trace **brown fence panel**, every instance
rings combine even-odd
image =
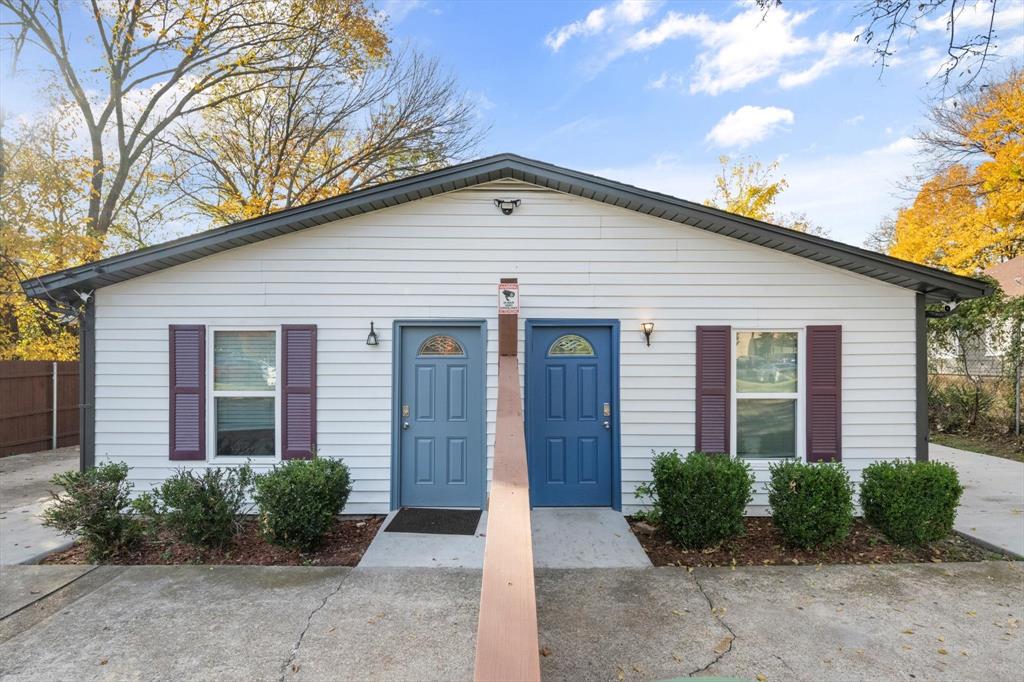
[[[53,363],[48,361],[0,361],[0,456],[51,449],[53,435]],[[78,414],[78,364],[74,362],[57,362],[57,431],[59,448],[78,444],[79,431]]]

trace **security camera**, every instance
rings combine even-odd
[[[952,301],[948,301],[943,303],[943,311],[947,313],[951,313],[958,307],[959,303],[958,301],[954,300]]]

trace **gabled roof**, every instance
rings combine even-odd
[[[814,235],[805,234],[674,197],[511,154],[499,154],[214,229],[29,280],[21,283],[28,296],[70,299],[76,291],[88,291],[252,243],[334,221],[484,183],[510,178],[657,217],[802,257],[926,294],[929,301],[973,298],[991,293],[991,287],[984,282],[901,260]]]

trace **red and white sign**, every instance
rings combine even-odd
[[[498,284],[498,313],[516,315],[519,311],[519,287],[518,283],[507,282]]]

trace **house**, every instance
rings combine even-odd
[[[613,181],[504,153],[239,223],[27,281],[28,295],[75,302],[89,294],[82,321],[82,464],[124,460],[140,488],[157,484],[177,468],[228,465],[251,460],[258,469],[315,452],[347,461],[355,483],[346,512],[381,513],[400,506],[485,506],[496,411],[499,305],[519,305],[518,351],[523,378],[532,504],[635,509],[634,486],[648,479],[652,451],[702,449],[748,458],[759,482],[751,512],[764,508],[768,464],[778,458],[841,459],[856,479],[865,465],[883,458],[927,458],[925,303],[976,297],[990,292],[987,284]],[[516,296],[498,293],[501,278],[518,278]]]

